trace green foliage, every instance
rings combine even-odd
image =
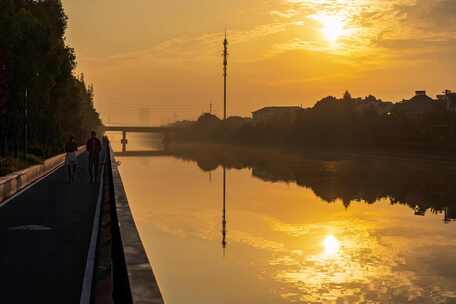
[[[28,125],[28,145],[33,152],[41,156],[47,156],[61,151],[64,141],[71,133],[79,142],[83,142],[91,130],[101,127],[100,118],[93,105],[94,92],[92,86],[87,86],[83,79],[75,76],[76,58],[73,49],[66,45],[64,36],[67,26],[67,19],[60,0],[1,0],[0,5],[0,154],[16,154],[24,147],[25,125]]]

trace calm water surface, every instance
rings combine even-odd
[[[452,183],[456,175],[453,165],[427,163],[421,166],[407,165],[405,160],[395,161],[386,173],[384,161],[333,161],[308,159],[276,162],[252,159],[239,161],[232,155],[208,153],[210,160],[198,159],[193,154],[181,151],[178,157],[117,157],[121,162],[120,169],[137,225],[166,302],[171,304],[260,303],[456,303],[456,234],[455,209]],[[156,146],[157,142],[140,136],[129,136],[129,149],[145,150]],[[112,136],[113,143],[117,143],[118,137]],[[224,196],[224,174],[226,191]]]

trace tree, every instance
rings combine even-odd
[[[347,91],[346,91],[343,96],[343,101],[346,102],[347,102],[352,100],[352,98],[351,94]]]
[[[24,141],[26,123],[30,134],[29,139],[32,152],[41,156],[46,156],[60,151],[66,136],[73,134],[81,142],[91,129],[96,129],[102,124],[93,105],[93,87],[87,87],[84,81],[74,76],[74,70],[76,66],[76,57],[72,48],[66,45],[64,37],[67,26],[67,17],[59,0],[2,0],[0,4],[0,116],[0,131],[2,151],[10,150],[17,151]]]

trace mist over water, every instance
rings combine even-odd
[[[417,170],[413,160],[400,159],[358,158],[323,159],[316,157],[298,157],[261,150],[248,152],[229,148],[187,147],[168,150],[170,156],[150,157],[118,157],[121,163],[120,170],[137,225],[166,303],[413,303],[451,303],[456,300],[456,244],[454,190],[446,185],[456,174],[455,164],[427,161]],[[128,151],[161,150],[160,138],[142,135],[129,135]],[[110,135],[114,149],[120,151],[120,137]],[[223,196],[224,169],[226,192]]]
[[[127,138],[128,142],[127,146],[127,150],[132,151],[158,151],[163,149],[162,139],[163,139],[162,135],[158,134],[145,134],[131,133],[127,133]],[[114,151],[122,151],[122,144],[121,146],[122,134],[119,132],[108,132],[109,138]]]

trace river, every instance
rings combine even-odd
[[[260,303],[456,303],[456,208],[455,193],[456,164],[445,162],[376,158],[345,158],[289,156],[282,152],[200,147],[186,147],[172,151],[170,156],[117,157],[121,164],[120,170],[136,223],[166,303],[173,304]],[[159,140],[140,135],[129,135],[128,151],[160,149]],[[119,150],[119,136],[111,135],[114,149]]]

